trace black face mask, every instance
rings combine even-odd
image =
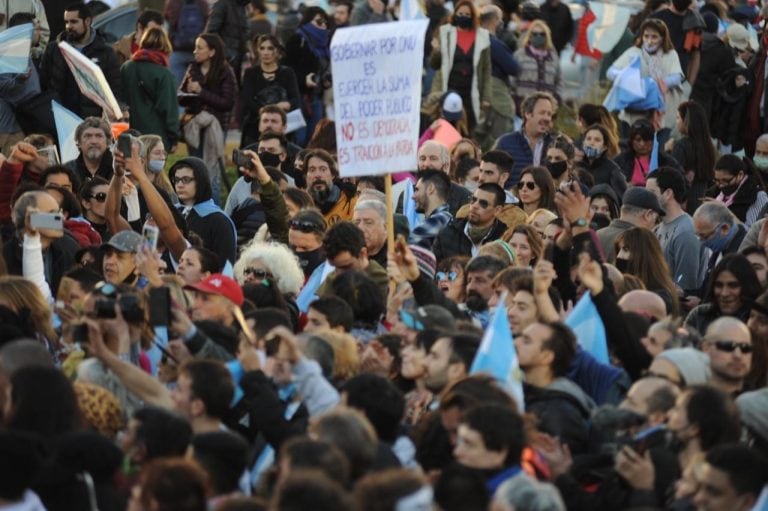
[[[558,161],[556,162],[546,162],[546,167],[549,171],[553,179],[559,179],[568,169],[568,165],[567,161]]]
[[[325,257],[321,248],[315,249],[317,250],[302,252],[297,252],[296,255],[299,260],[300,264],[305,275],[305,277],[309,277],[318,266],[323,263]]]
[[[629,263],[628,259],[621,259],[617,258],[615,262],[615,266],[622,274],[627,273],[628,267],[628,263]]]
[[[259,157],[262,163],[266,167],[274,167],[279,168],[281,164],[280,156],[269,152],[264,151],[259,153]]]
[[[720,190],[724,195],[728,196],[733,194],[738,189],[739,183],[735,183],[737,184],[731,184],[721,188]]]
[[[473,24],[472,18],[468,16],[454,16],[453,24],[459,28],[468,29],[472,28]]]

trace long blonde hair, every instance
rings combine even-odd
[[[26,308],[29,312],[30,321],[34,324],[36,331],[50,341],[57,341],[57,336],[52,323],[51,307],[41,292],[34,283],[23,277],[11,275],[0,276],[0,300],[18,315]]]
[[[150,154],[154,147],[163,141],[160,136],[151,134],[139,136],[139,140],[143,143],[143,151],[141,155],[144,160],[145,167],[145,171],[155,186],[167,193],[169,197],[173,197],[175,193],[165,170],[158,173],[155,173],[149,170],[149,166]]]

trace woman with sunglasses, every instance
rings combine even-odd
[[[473,2],[466,0],[462,0],[456,3],[450,24],[442,25],[432,44],[432,54],[430,58],[430,65],[437,70],[432,83],[431,96],[441,96],[450,90],[458,93],[461,97],[467,122],[467,129],[470,134],[474,133],[475,126],[485,120],[484,110],[490,106],[491,84],[490,33],[479,26],[477,10]]]
[[[715,267],[710,276],[708,287],[703,303],[694,308],[686,318],[684,325],[694,327],[699,332],[705,332],[710,323],[719,317],[725,315],[737,317],[746,323],[749,317],[751,304],[762,291],[757,276],[748,259],[740,254],[730,254],[723,257]]]
[[[520,71],[516,79],[516,86],[514,97],[518,112],[521,111],[520,104],[525,97],[534,92],[541,91],[550,93],[560,101],[561,77],[560,60],[552,42],[552,36],[549,26],[542,20],[535,20],[530,23],[528,30],[523,34],[520,48],[515,52],[514,56],[520,66]]]
[[[453,256],[443,259],[437,263],[435,277],[435,282],[438,288],[444,295],[447,298],[458,304],[464,302],[465,298],[465,281],[464,268],[469,260],[469,258],[464,256]]]
[[[99,234],[102,240],[109,240],[110,234],[106,217],[106,205],[107,193],[109,189],[109,183],[104,179],[96,175],[94,178],[86,182],[80,190],[79,195],[80,203],[82,207],[84,217]]]
[[[300,107],[301,101],[297,79],[293,69],[280,63],[284,50],[278,39],[272,35],[258,35],[252,42],[254,52],[258,58],[258,64],[247,69],[243,76],[241,96],[242,120],[242,131],[241,148],[258,141],[259,132],[258,128],[260,108],[267,105],[275,105],[287,113]]]
[[[285,64],[295,72],[299,90],[303,98],[303,110],[308,125],[297,136],[297,143],[302,146],[306,145],[317,124],[325,115],[322,98],[324,90],[330,87],[330,53],[329,18],[327,14],[322,8],[315,6],[305,9],[297,31],[287,40],[286,47]]]
[[[529,166],[522,170],[518,184],[518,196],[522,208],[527,215],[531,215],[534,211],[541,208],[550,210],[554,209],[554,195],[555,193],[554,182],[549,172],[545,167],[537,166]]]

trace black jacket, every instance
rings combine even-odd
[[[226,57],[230,64],[238,68],[243,56],[247,50],[248,27],[245,6],[246,2],[235,0],[218,0],[212,7],[205,31],[209,33],[214,33],[220,36],[224,44]]]
[[[744,183],[738,189],[731,204],[728,206],[730,211],[742,222],[746,222],[746,217],[749,210],[757,200],[758,193],[761,189],[756,179],[750,174]],[[713,198],[717,197],[720,193],[718,186],[713,186],[707,190],[706,195]]]
[[[631,182],[634,169],[635,155],[633,151],[628,150],[621,153],[612,160],[620,169],[627,183]],[[671,156],[660,148],[658,156],[658,163],[659,167],[670,166],[683,172],[682,166]]]
[[[63,165],[73,171],[77,176],[79,180],[79,184],[72,183],[79,187],[92,179],[92,176],[86,166],[84,160],[82,153],[80,153],[76,159],[65,163]],[[114,174],[113,163],[113,156],[110,150],[108,148],[102,157],[99,167],[95,174],[97,176],[101,177],[108,181],[110,181]]]
[[[464,232],[468,219],[453,219],[438,235],[433,244],[432,250],[438,262],[445,258],[458,255],[471,257],[473,244]],[[495,220],[489,232],[479,245],[499,239],[507,229],[506,225],[498,220]]]
[[[700,66],[695,83],[691,91],[690,99],[694,100],[702,106],[706,112],[708,121],[712,121],[713,108],[717,94],[717,82],[723,72],[732,68],[736,65],[734,53],[727,44],[714,34],[704,33],[702,39]]]
[[[55,41],[51,41],[45,51],[41,71],[41,86],[50,91],[58,92],[62,105],[74,112],[82,118],[90,116],[102,117],[102,108],[91,101],[82,94],[57,44],[62,41],[65,33],[61,32]],[[122,100],[119,62],[116,53],[97,32],[93,32],[91,42],[81,49],[82,54],[100,67],[117,100]]]
[[[577,454],[587,452],[589,443],[589,427],[590,411],[575,397],[567,392],[534,386],[524,383],[523,388],[525,400],[525,411],[537,416],[537,429],[554,437],[560,438],[562,442],[568,444],[572,453]]]
[[[73,238],[66,234],[63,236],[53,241],[48,249],[51,259],[51,275],[45,275],[54,297],[56,297],[61,277],[75,265],[75,254],[80,250],[80,246]],[[3,246],[3,256],[6,263],[8,274],[23,276],[23,250],[21,242],[18,238],[14,236]]]
[[[618,165],[611,160],[609,160],[604,152],[600,157],[592,161],[583,161],[582,166],[586,168],[592,175],[594,179],[594,184],[609,184],[614,190],[618,197],[622,197],[627,188],[627,181]]]

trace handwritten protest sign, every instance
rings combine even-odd
[[[337,30],[331,45],[331,55],[338,159],[341,176],[375,175],[411,170],[415,167],[419,129],[421,86],[425,32],[428,24],[426,19],[393,23],[372,24]]]
[[[58,45],[75,79],[82,94],[104,109],[110,118],[117,119],[122,118],[122,112],[110,86],[105,77],[100,67],[72,46],[65,42],[60,42]]]

